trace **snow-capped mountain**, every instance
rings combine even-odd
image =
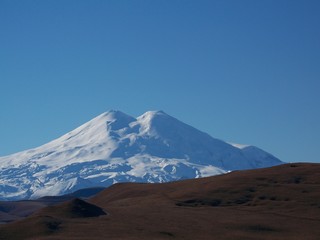
[[[0,158],[0,200],[35,198],[47,195],[56,195],[65,194],[85,187],[102,186],[108,186],[114,183],[127,181],[140,182],[163,182],[188,178],[195,178],[225,173],[230,170],[252,169],[277,165],[282,163],[280,160],[256,147],[236,144],[230,144],[212,137],[172,117],[161,111],[150,111],[136,118],[130,116],[118,111],[110,111],[102,114],[72,131],[59,138],[39,147]]]

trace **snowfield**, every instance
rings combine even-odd
[[[279,159],[256,147],[237,144],[230,144],[212,137],[172,117],[161,111],[150,111],[137,118],[132,117],[119,111],[110,111],[100,115],[72,131],[42,146],[0,158],[0,200],[14,200],[36,198],[47,195],[59,195],[69,193],[82,188],[101,186],[106,187],[118,182],[164,182],[190,178],[196,178],[221,174],[231,170],[253,169],[278,165],[282,163]]]

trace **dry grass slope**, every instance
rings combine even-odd
[[[147,184],[125,183],[114,185],[98,194],[87,202],[77,199],[59,205],[43,208],[28,218],[0,226],[0,239],[167,239],[224,239],[228,240],[255,239],[305,239],[309,240],[320,239],[320,164],[305,164],[288,164],[270,168],[245,171],[238,171],[219,176],[161,184]]]

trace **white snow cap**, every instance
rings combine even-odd
[[[108,186],[116,182],[164,182],[189,178],[195,178],[225,173],[230,170],[248,169],[271,166],[281,164],[280,160],[258,148],[237,144],[230,144],[215,138],[184,123],[162,111],[149,111],[136,118],[117,110],[111,110],[100,115],[61,137],[39,147],[0,158],[0,200],[13,200],[38,197],[52,194],[59,195],[69,193],[85,187]]]
[[[237,148],[242,149],[249,147],[250,145],[239,144],[235,143],[228,143],[231,145]]]

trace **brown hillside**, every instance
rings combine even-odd
[[[287,164],[271,168],[234,172],[224,175],[206,178],[189,180],[163,184],[142,184],[130,183],[116,184],[100,193],[87,203],[81,200],[70,201],[62,204],[45,208],[23,220],[0,226],[0,239],[226,239],[230,240],[237,239],[319,239],[320,233],[320,164],[306,164]],[[99,214],[87,215],[82,212],[93,212]]]

